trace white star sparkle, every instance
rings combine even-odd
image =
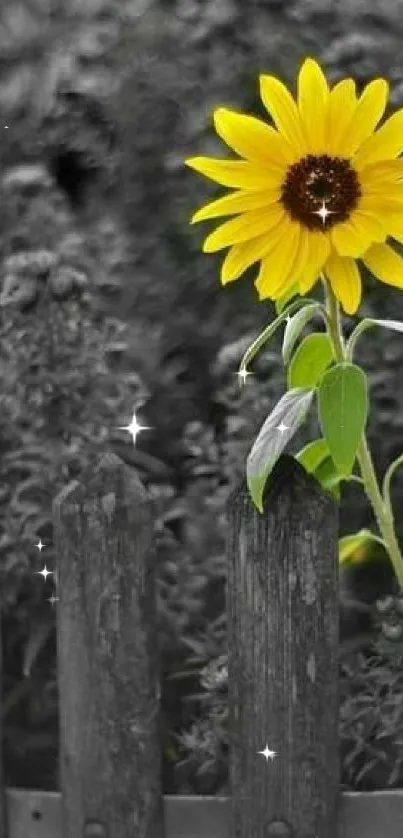
[[[45,582],[46,580],[48,575],[52,575],[53,573],[52,571],[48,571],[46,565],[45,565],[42,571],[34,572],[40,575],[43,575]]]
[[[38,548],[37,549],[41,552],[41,551],[46,545],[41,542],[41,538],[38,543],[39,544],[33,545]]]
[[[245,384],[246,379],[248,376],[253,374],[246,369],[246,367],[244,367],[239,370],[238,370],[236,374],[238,377],[240,381],[240,383]]]
[[[314,214],[316,214],[321,217],[324,226],[327,216],[331,214],[334,214],[334,211],[326,209],[326,203],[324,200],[319,210],[314,211]]]
[[[54,607],[55,602],[59,601],[59,598],[52,595],[47,601]]]
[[[266,746],[264,750],[262,751],[257,752],[265,757],[266,761],[267,762],[270,758],[273,762],[274,757],[278,754],[276,752],[269,749],[267,743]]]
[[[118,429],[125,430],[129,432],[132,436],[133,440],[133,444],[135,444],[136,438],[139,431],[147,429],[152,429],[148,426],[143,426],[138,423],[136,417],[135,413],[133,413],[132,422],[127,426],[118,426]]]
[[[280,433],[284,433],[287,429],[288,431],[288,426],[287,426],[282,422],[278,425],[280,426],[276,426],[276,429],[280,431]]]

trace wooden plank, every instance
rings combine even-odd
[[[403,790],[364,793],[344,792],[340,798],[337,838],[403,838]],[[229,801],[225,798],[165,796],[164,803],[167,838],[233,838],[229,830]],[[10,833],[7,838],[62,838],[62,810],[60,793],[10,789],[6,791]]]
[[[317,836],[336,838],[339,787],[338,734],[338,569],[337,561],[338,511],[336,504],[292,457],[282,456],[275,466],[266,490],[262,515],[254,508],[246,485],[242,485],[229,499],[228,578],[228,641],[229,763],[231,800],[231,835],[237,838],[313,838]],[[259,754],[266,746],[277,754],[272,760]]]
[[[1,712],[0,713],[0,838],[6,838],[6,812],[5,791],[3,765],[3,721]],[[1,617],[2,613],[1,600],[0,601],[0,712],[1,710],[3,694],[3,670],[2,647],[2,628]]]
[[[157,653],[153,529],[149,499],[135,472],[112,453],[103,457],[94,474],[94,468],[62,491],[54,503],[54,529],[58,577],[58,591],[57,650],[60,720],[61,784],[63,791],[62,838],[164,838],[163,803],[161,790],[160,709],[159,663]]]

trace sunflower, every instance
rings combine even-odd
[[[283,83],[271,75],[260,75],[260,95],[274,125],[270,125],[257,118],[220,107],[213,112],[216,133],[238,157],[233,159],[195,157],[185,160],[186,165],[221,185],[232,188],[231,192],[199,209],[192,217],[191,223],[227,216],[234,216],[217,227],[204,241],[203,250],[209,254],[229,247],[221,268],[222,284],[238,279],[253,263],[260,263],[255,285],[260,299],[279,299],[294,287],[297,294],[305,295],[323,275],[347,314],[355,313],[360,303],[362,290],[358,260],[362,261],[379,281],[403,289],[403,260],[387,239],[403,243],[403,159],[397,159],[403,150],[403,109],[398,110],[377,129],[385,110],[389,90],[387,81],[380,78],[370,82],[358,97],[353,79],[344,79],[330,88],[318,63],[308,57],[299,70],[296,101]]]

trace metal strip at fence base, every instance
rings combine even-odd
[[[364,793],[346,792],[341,795],[339,819],[338,838],[403,838],[403,790]],[[166,838],[230,838],[228,834],[228,816],[229,802],[227,798],[196,796],[164,796]],[[8,838],[62,838],[61,797],[60,793],[14,789],[8,789],[6,795],[8,826]]]

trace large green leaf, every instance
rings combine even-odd
[[[293,317],[288,320],[284,333],[283,341],[282,354],[284,363],[288,365],[295,344],[303,328],[316,313],[323,310],[323,306],[318,302],[318,303],[309,304],[297,312]]]
[[[290,364],[288,368],[287,381],[289,389],[298,387],[311,388],[315,388],[320,380],[324,372],[334,360],[334,356],[332,344],[329,337],[325,332],[309,334],[302,340],[293,356]]]
[[[346,356],[348,360],[352,360],[356,342],[359,336],[367,329],[372,326],[379,326],[403,333],[403,323],[399,321],[389,320],[381,320],[370,318],[364,318],[353,331],[346,345]]]
[[[247,482],[252,499],[259,511],[263,513],[262,500],[264,486],[273,467],[289,441],[294,435],[304,420],[312,401],[314,391],[301,388],[297,388],[288,392],[282,397],[264,423],[247,459]]]
[[[335,365],[324,374],[318,390],[318,412],[321,429],[338,472],[343,476],[347,476],[351,474],[360,441],[366,424],[368,412],[368,401],[367,380],[365,374],[360,368],[353,364],[342,362]]]

